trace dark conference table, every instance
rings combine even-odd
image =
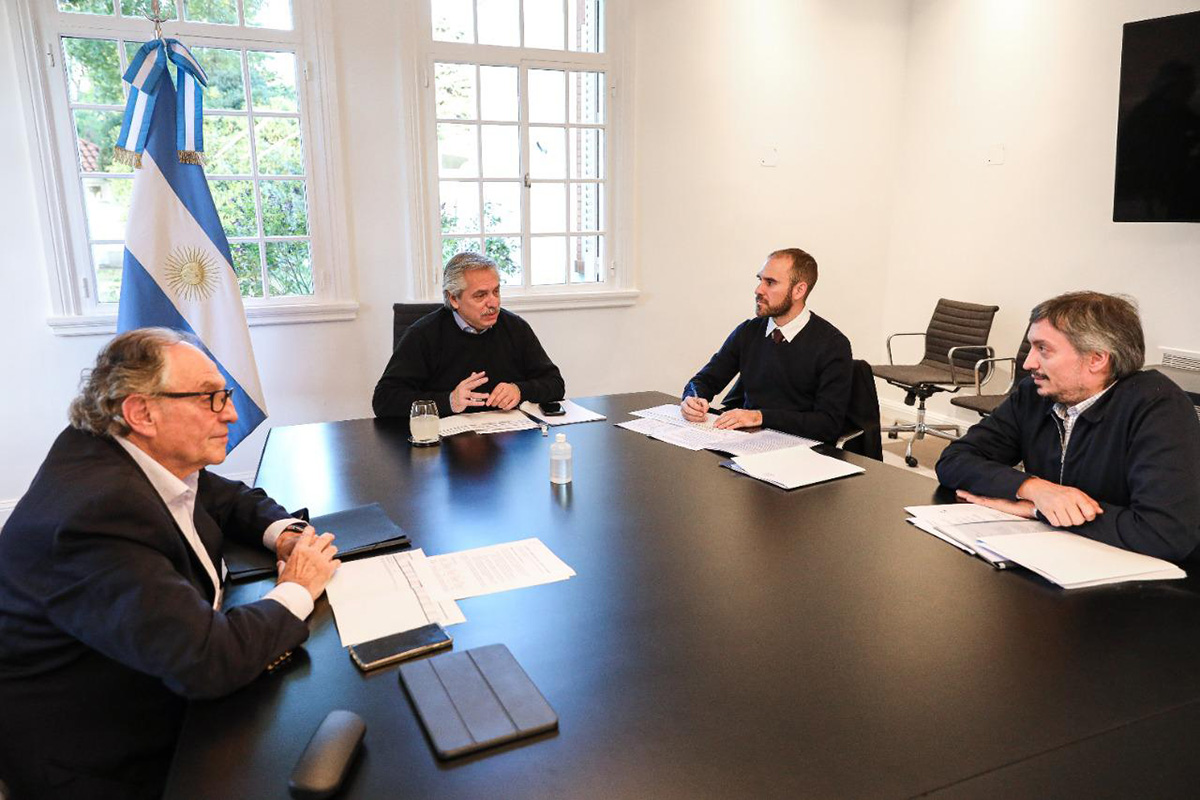
[[[367,723],[366,743],[342,796],[350,798],[571,797],[907,797],[929,792],[946,797],[1043,796],[1195,796],[1200,776],[1190,737],[1200,723],[1200,585],[1196,580],[1138,583],[1065,592],[1024,570],[997,571],[905,523],[902,506],[950,499],[925,477],[847,453],[866,474],[788,492],[717,467],[719,455],[688,451],[614,427],[634,410],[673,400],[664,394],[642,393],[581,400],[609,420],[563,428],[574,448],[574,483],[563,491],[548,483],[548,440],[537,431],[452,437],[436,448],[411,448],[404,421],[356,420],[272,429],[256,481],[287,508],[308,506],[315,515],[377,501],[431,555],[536,535],[579,574],[567,581],[459,601],[468,622],[449,628],[458,650],[499,642],[506,644],[560,716],[560,730],[450,762],[437,761],[392,666],[363,676],[341,648],[327,600],[321,600],[311,621],[312,636],[293,664],[222,700],[192,703],[171,772],[167,798],[286,798],[290,770],[318,724],[332,708],[356,711]],[[231,603],[255,598],[267,587],[256,582],[232,588]]]

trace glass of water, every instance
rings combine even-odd
[[[420,446],[428,446],[438,444],[440,440],[439,415],[436,403],[431,400],[417,400],[412,404],[410,412],[410,441],[414,444]]]

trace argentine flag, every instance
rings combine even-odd
[[[163,79],[153,110],[146,146],[136,173],[126,234],[118,319],[118,332],[149,326],[159,326],[194,333],[234,391],[238,420],[229,427],[228,447],[230,451],[267,417],[232,255],[201,165],[180,163],[177,148],[177,111],[174,88]]]

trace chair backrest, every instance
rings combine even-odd
[[[1011,393],[1016,390],[1017,385],[1026,377],[1031,373],[1023,367],[1024,363],[1029,354],[1031,347],[1028,337],[1028,326],[1015,356],[1015,363],[1013,369],[1013,377],[1009,391]]]
[[[394,310],[393,331],[393,351],[399,343],[406,329],[420,318],[442,307],[442,303],[396,303],[392,305]]]
[[[882,461],[883,457],[879,405],[873,372],[868,362],[856,359],[853,363],[851,394],[842,435],[862,430],[862,434],[845,442],[844,450]]]
[[[991,328],[998,306],[986,305],[950,300],[943,298],[938,301],[925,336],[925,355],[921,362],[925,366],[949,368],[948,351],[954,347],[975,347],[980,348],[956,353],[954,367],[966,371],[967,376],[972,376],[975,362],[987,355],[982,349],[987,343]],[[974,379],[966,377],[967,382]]]

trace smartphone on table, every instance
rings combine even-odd
[[[420,627],[350,646],[349,651],[351,658],[361,671],[367,671],[436,650],[450,646],[453,640],[440,624],[432,623]]]

